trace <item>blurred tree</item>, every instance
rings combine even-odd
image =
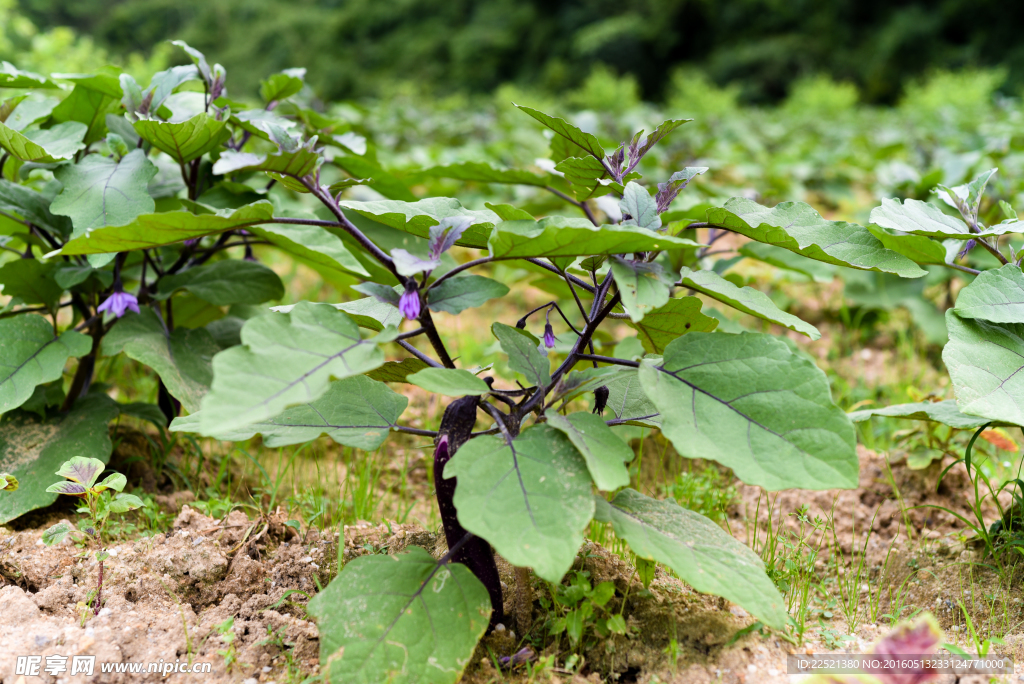
[[[437,91],[488,91],[507,81],[557,91],[580,88],[597,60],[619,74],[633,75],[645,99],[663,98],[676,66],[698,66],[718,84],[739,83],[741,99],[752,103],[782,100],[794,80],[821,74],[855,85],[866,102],[895,102],[906,80],[935,70],[1006,65],[1008,77],[1003,87],[1016,92],[1024,83],[1024,43],[1016,38],[1022,6],[993,0],[599,0],[221,0],[20,0],[23,11],[40,26],[71,26],[115,52],[150,51],[162,40],[179,37],[214,56],[230,70],[234,97],[255,94],[254,75],[299,65],[309,67],[309,80],[325,98],[377,95],[389,84],[405,80],[428,84]]]

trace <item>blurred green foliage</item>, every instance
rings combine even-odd
[[[757,0],[619,0],[309,0],[301,3],[265,0],[19,0],[23,13],[44,30],[68,25],[113,54],[150,53],[164,41],[177,37],[214,55],[232,72],[236,98],[256,93],[255,75],[302,65],[309,69],[309,82],[325,100],[382,95],[402,81],[418,82],[437,92],[488,92],[508,82],[561,94],[573,90],[581,98],[592,97],[610,84],[606,78],[586,81],[596,60],[610,72],[632,76],[622,95],[660,101],[669,94],[677,67],[701,68],[715,84],[738,83],[734,94],[746,102],[780,101],[799,83],[802,96],[816,103],[848,101],[853,93],[869,103],[895,103],[909,79],[919,79],[935,71],[1005,66],[1007,92],[1017,92],[1024,83],[1024,45],[1017,37],[1021,8],[994,0],[833,0]],[[850,85],[826,94],[815,86],[818,73]]]

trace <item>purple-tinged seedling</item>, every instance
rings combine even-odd
[[[83,504],[77,509],[79,513],[88,514],[88,517],[79,522],[79,526],[88,536],[97,537],[101,533],[106,520],[111,513],[122,513],[146,506],[137,496],[121,492],[127,483],[126,476],[116,472],[109,475],[101,482],[96,482],[106,465],[96,458],[74,457],[63,464],[56,474],[67,478],[46,488],[47,492],[77,497],[83,500]],[[48,545],[60,543],[73,529],[65,523],[58,523],[47,530],[43,536],[43,541]],[[116,491],[117,495],[110,495]]]

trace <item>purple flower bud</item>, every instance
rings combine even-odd
[[[110,311],[117,318],[121,318],[128,309],[136,313],[140,312],[136,296],[122,291],[115,291],[97,308],[98,312]]]
[[[966,243],[962,251],[959,252],[957,258],[963,258],[975,247],[977,243],[975,239],[969,239]]]
[[[199,243],[199,238],[194,238],[192,239],[188,239],[184,240],[184,245],[188,247],[194,246],[195,245]]]
[[[421,303],[417,289],[409,289],[407,288],[405,292],[400,298],[398,307],[403,316],[409,320],[415,320],[420,315],[421,307]]]
[[[555,338],[551,324],[546,324],[545,326],[543,338],[544,345],[549,349],[554,348],[555,344]]]
[[[258,263],[258,259],[254,255],[251,246],[247,244],[245,247],[245,252],[243,260],[249,262]]]

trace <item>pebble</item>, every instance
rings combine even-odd
[[[273,669],[272,668],[268,666],[264,666],[262,669],[263,674],[264,673],[267,673],[271,671]]]
[[[112,614],[112,609],[108,607],[104,607],[99,611],[98,616],[99,617],[103,617]]]
[[[305,556],[301,561],[301,562],[306,563],[312,563],[313,560],[311,556]]]
[[[747,668],[748,672],[752,673],[756,673],[757,669],[757,667],[756,666],[752,664],[748,664]]]
[[[49,643],[50,639],[49,637],[39,634],[41,635],[35,635],[34,640],[37,647],[44,647]]]
[[[243,684],[258,684],[258,680],[256,678],[252,677],[244,680],[243,679]]]
[[[778,676],[780,673],[780,671],[776,669],[772,668],[771,667],[768,671],[768,675],[772,677]]]

